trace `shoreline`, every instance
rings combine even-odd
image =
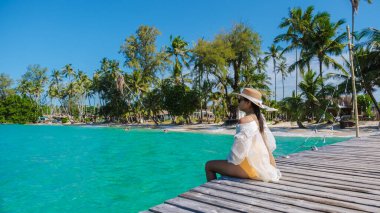
[[[219,134],[234,135],[236,130],[236,125],[226,126],[221,126],[221,124],[196,124],[184,125],[162,124],[157,125],[153,124],[118,124],[114,123],[104,124],[87,124],[83,123],[69,124],[51,124],[39,123],[37,124],[28,124],[31,125],[72,126],[81,126],[104,127],[127,128],[156,129],[166,130],[176,132],[189,132],[198,133]],[[287,122],[282,122],[274,125],[267,123],[274,136],[285,137],[356,137],[355,127],[351,127],[343,129],[339,129],[339,124],[330,125],[322,124],[316,125],[310,124],[308,129],[300,129],[295,123]],[[378,125],[379,121],[361,121],[359,128],[359,136],[368,136],[380,133]],[[314,130],[316,126],[317,131]]]

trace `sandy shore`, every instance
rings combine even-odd
[[[287,122],[283,122],[275,125],[267,124],[275,136],[279,136],[308,137],[355,137],[356,133],[354,127],[342,129],[339,128],[339,124],[329,125],[322,124],[318,125],[309,125],[307,129],[299,129],[296,123]],[[228,134],[232,135],[235,134],[236,126],[230,126],[226,127],[219,124],[196,124],[192,125],[161,125],[157,126],[145,125],[136,125],[142,127],[147,127],[163,129],[167,129],[168,131],[191,132],[199,132],[217,134]],[[380,133],[379,126],[379,121],[366,121],[364,122],[360,122],[360,136],[367,136]],[[129,126],[137,126],[135,125],[126,125]]]
[[[339,127],[339,123],[332,125],[331,124],[307,125],[307,129],[300,129],[295,122],[282,122],[274,125],[269,122],[267,123],[272,132],[275,136],[296,137],[356,137],[355,127],[340,129]],[[236,125],[226,126],[222,126],[222,123],[218,124],[202,124],[180,125],[166,125],[144,124],[90,124],[78,123],[76,124],[64,124],[63,125],[78,126],[89,126],[106,127],[129,128],[140,128],[159,129],[180,132],[193,132],[215,134],[226,134],[233,135],[236,131]],[[379,121],[359,121],[360,136],[368,136],[380,133],[379,125]],[[34,124],[37,125],[50,125],[48,124]],[[55,125],[61,125],[63,124],[54,124]]]

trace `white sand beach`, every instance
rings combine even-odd
[[[275,136],[302,137],[355,137],[355,127],[351,127],[343,129],[340,129],[338,123],[333,125],[333,129],[331,129],[332,125],[318,124],[320,125],[308,125],[308,129],[302,129],[298,127],[296,123],[288,122],[283,122],[273,125],[269,123],[269,127]],[[196,124],[192,125],[179,125],[175,126],[171,125],[163,126],[160,125],[155,128],[168,129],[169,131],[190,132],[198,132],[218,134],[235,134],[236,125],[225,127],[227,126],[221,126],[221,124]],[[360,126],[359,128],[360,132],[360,136],[366,136],[375,134],[380,132],[378,125],[379,125],[379,121],[360,121]]]

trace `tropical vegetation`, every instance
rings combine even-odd
[[[263,39],[251,27],[243,23],[234,24],[230,30],[216,34],[211,40],[198,39],[193,46],[182,36],[170,36],[167,46],[158,49],[156,42],[161,33],[158,29],[152,26],[140,26],[135,33],[126,37],[118,50],[125,60],[121,61],[104,57],[96,70],[82,70],[69,63],[57,69],[50,69],[37,64],[28,66],[24,75],[16,82],[4,74],[0,74],[0,123],[18,123],[37,122],[42,115],[73,122],[98,122],[143,123],[149,121],[159,124],[165,122],[190,124],[196,122],[218,122],[236,119],[239,115],[237,99],[234,93],[240,92],[244,87],[252,87],[260,90],[264,95],[264,104],[278,109],[277,113],[266,112],[272,118],[296,121],[302,128],[305,121],[312,122],[333,121],[339,113],[342,97],[351,94],[351,78],[348,60],[344,58],[347,45],[347,35],[344,28],[344,20],[333,21],[329,13],[317,12],[310,6],[304,10],[300,8],[289,9],[289,14],[280,21],[279,28],[285,30],[273,40],[273,44],[266,50],[261,49]],[[376,87],[380,87],[380,33],[378,29],[368,28],[357,32],[352,28],[355,37],[354,62],[357,89],[360,94],[358,100],[361,114],[370,118],[374,117],[373,106],[380,115],[379,105],[374,94]],[[295,79],[292,96],[285,97],[285,79],[295,71]],[[359,1],[351,1],[353,14],[352,24]],[[281,81],[282,96],[277,97],[278,75]],[[311,65],[312,60],[318,61],[318,67],[314,70]],[[289,56],[295,54],[295,61],[288,60]],[[332,79],[339,83],[332,84]],[[274,91],[270,90],[273,84]]]

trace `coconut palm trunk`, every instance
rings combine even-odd
[[[284,99],[285,98],[284,93],[284,81],[285,77],[283,73],[282,76],[282,80],[283,94],[283,98],[281,99]]]
[[[355,18],[355,8],[353,5],[352,10],[352,35],[354,35],[354,26],[355,20],[354,22]],[[352,39],[352,43],[354,43],[354,40],[356,39]]]
[[[277,102],[277,87],[276,72],[276,61],[273,57],[274,70],[275,80],[275,102]]]
[[[295,68],[296,76],[296,84],[295,93],[297,97],[298,94],[298,67],[297,63]],[[298,53],[297,48],[295,49],[296,55],[296,61],[298,61]]]
[[[321,80],[321,92],[324,98],[325,94],[324,87],[323,77],[323,73],[322,69],[323,63],[321,58],[318,58],[319,62],[319,76]]]

